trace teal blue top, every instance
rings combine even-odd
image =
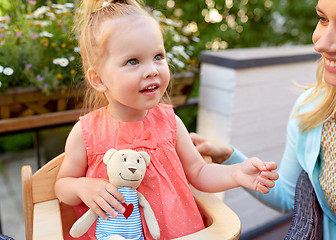
[[[315,191],[319,202],[323,211],[323,240],[329,240],[336,239],[336,217],[330,209],[324,197],[324,195],[319,182],[319,170],[320,166],[319,155],[321,143],[322,125],[316,127],[304,133],[303,134],[298,124],[298,120],[292,117],[295,110],[304,100],[312,90],[312,88],[301,95],[296,102],[287,126],[287,137],[285,150],[279,169],[279,178],[276,182],[275,187],[271,189],[268,194],[264,194],[251,190],[245,189],[251,194],[265,204],[281,212],[288,212],[294,209],[295,188],[297,179],[302,170],[306,171]],[[245,155],[234,148],[234,152],[229,159],[224,162],[224,164],[232,164],[241,162],[247,159]],[[323,96],[321,95],[319,98],[312,102],[305,105],[299,109],[299,113],[307,112],[315,108],[321,100]],[[267,159],[263,161],[273,161]]]

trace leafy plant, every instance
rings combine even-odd
[[[35,9],[36,1],[29,1],[27,6],[18,4],[18,1],[14,1],[13,7],[18,6],[15,10],[8,11],[6,15],[0,18],[0,89],[2,91],[15,86],[25,87],[30,86],[36,87],[47,93],[53,90],[79,82],[82,79],[79,73],[79,57],[76,39],[71,33],[69,26],[73,23],[74,4],[70,3],[62,4],[53,4],[50,2],[46,5]]]

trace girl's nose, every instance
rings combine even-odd
[[[156,77],[158,74],[159,73],[155,65],[152,63],[153,64],[148,64],[147,68],[145,70],[144,76],[146,79]]]
[[[320,35],[317,39],[314,45],[315,50],[319,52],[335,52],[336,54],[336,26],[335,24],[332,26],[328,26],[328,28],[322,33]]]

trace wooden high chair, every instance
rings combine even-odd
[[[63,235],[66,235],[76,219],[75,214],[72,207],[59,202],[55,194],[54,189],[57,174],[64,157],[64,152],[49,162],[32,175],[32,170],[30,165],[23,166],[21,171],[22,181],[23,201],[25,220],[26,240],[56,240],[63,239]],[[191,186],[192,191],[201,213],[204,216],[206,228],[193,234],[178,238],[178,240],[234,240],[239,238],[241,229],[241,225],[238,216],[217,197],[213,194],[201,192]]]

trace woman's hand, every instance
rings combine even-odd
[[[232,155],[233,151],[232,147],[231,147],[227,145],[212,141],[209,140],[195,133],[190,133],[190,136],[194,145],[195,145],[200,154],[204,156],[209,156],[211,157],[213,162],[219,164],[223,162],[229,158]]]
[[[116,212],[124,213],[125,211],[124,207],[120,204],[125,202],[124,196],[119,192],[117,188],[110,183],[105,179],[91,178],[81,177],[76,180],[76,184],[77,194],[86,205],[101,217],[105,219],[108,219],[107,213],[113,217],[117,217],[118,213]]]

